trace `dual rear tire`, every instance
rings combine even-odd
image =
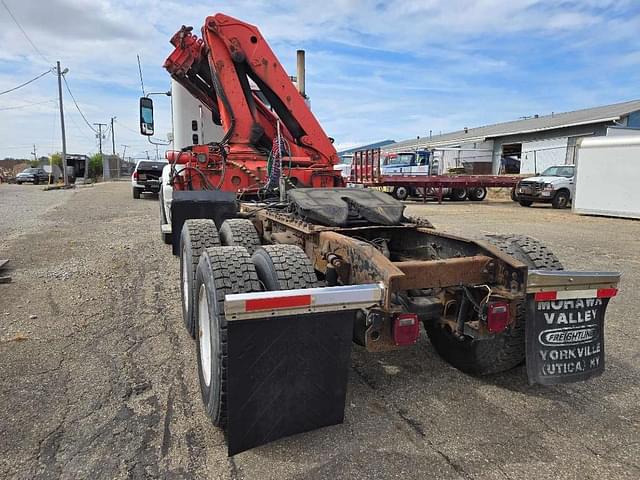
[[[180,239],[180,280],[183,320],[186,328],[191,336],[195,337],[196,329],[195,324],[196,300],[195,295],[196,271],[202,254],[207,248],[221,245],[217,229],[213,221],[209,219],[188,219],[184,223]]]
[[[197,339],[197,353],[198,373],[202,396],[206,411],[214,425],[225,428],[227,419],[227,322],[224,310],[224,296],[230,294],[317,287],[318,282],[313,266],[301,248],[293,245],[270,245],[260,246],[260,239],[251,222],[243,219],[225,220],[218,233],[212,220],[187,220],[182,232],[181,245],[181,285],[183,292],[183,314],[188,332]]]
[[[511,325],[504,331],[489,338],[480,340],[465,336],[461,340],[454,335],[449,325],[436,320],[426,321],[424,325],[431,342],[440,356],[456,368],[464,372],[477,375],[488,375],[508,370],[522,363],[525,358],[525,301],[523,300],[516,307],[516,317]],[[488,235],[483,240],[533,269],[544,270],[562,270],[563,266],[551,250],[541,242],[530,237],[518,235]]]

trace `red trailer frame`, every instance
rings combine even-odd
[[[421,189],[423,194],[423,202],[426,202],[427,189],[437,189],[437,195],[438,203],[442,202],[444,188],[505,187],[514,188],[523,177],[515,175],[382,175],[381,170],[381,148],[368,150],[356,151],[354,155],[349,183],[361,185],[365,187],[404,186]]]

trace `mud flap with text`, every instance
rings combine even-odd
[[[228,454],[233,455],[283,437],[343,422],[346,391],[353,327],[353,309],[336,312],[315,313],[260,319],[248,319],[228,322],[227,428]]]
[[[600,374],[604,371],[605,350],[604,345],[604,318],[609,298],[579,298],[536,301],[534,294],[529,294],[527,298],[526,345],[526,360],[529,383],[548,385],[581,381]]]

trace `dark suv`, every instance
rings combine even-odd
[[[19,173],[16,177],[16,183],[20,184],[28,182],[34,183],[36,185],[40,183],[49,183],[49,175],[44,169],[40,168],[28,168]]]

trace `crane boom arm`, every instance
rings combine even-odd
[[[225,138],[232,152],[254,152],[261,148],[270,148],[276,133],[278,120],[283,124],[282,134],[289,143],[291,157],[306,158],[308,163],[329,168],[338,161],[337,153],[330,140],[264,38],[256,27],[224,14],[218,14],[207,17],[202,30],[202,39],[192,34],[192,27],[183,27],[172,37],[171,42],[175,48],[164,64],[169,73],[192,94],[212,110],[214,122],[222,125],[226,132]],[[258,87],[257,91],[251,87],[250,80]]]

